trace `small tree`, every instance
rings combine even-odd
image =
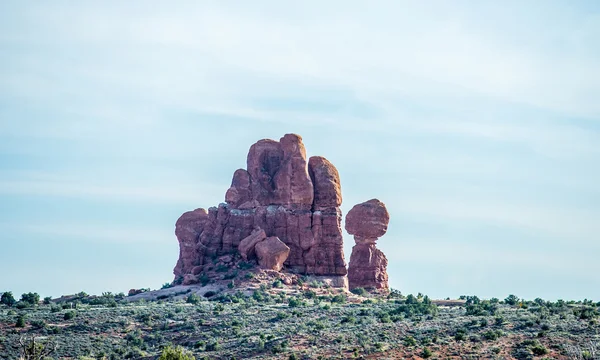
[[[25,326],[25,316],[21,314],[22,315],[19,315],[16,321],[16,322],[15,326],[21,328]]]
[[[13,296],[12,292],[8,291],[3,293],[0,299],[0,303],[4,304],[10,307],[12,307],[16,302],[15,298]]]
[[[515,305],[519,302],[519,298],[516,296],[512,294],[511,294],[504,300],[506,304],[513,306]]]
[[[32,336],[33,337],[27,338],[27,337],[19,339],[19,343],[21,351],[21,359],[26,360],[40,360],[45,359],[51,355],[57,349],[57,345],[55,341],[51,339],[43,341]]]
[[[45,297],[43,300],[43,303],[46,305],[50,304],[52,300],[52,297],[48,296],[49,297]]]
[[[40,299],[40,295],[38,293],[34,293],[31,292],[27,293],[22,294],[20,302],[21,301],[32,305],[36,305],[39,303]]]
[[[201,300],[199,296],[195,293],[192,293],[187,297],[186,302],[192,304],[198,304]]]

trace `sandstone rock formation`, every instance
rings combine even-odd
[[[256,229],[252,234],[242,240],[238,246],[238,250],[243,260],[247,260],[255,255],[255,248],[256,244],[262,241],[267,238],[265,231],[261,229]]]
[[[213,260],[219,256],[238,253],[247,260],[253,259],[257,244],[265,241],[261,231],[268,237],[276,237],[289,248],[289,255],[284,261],[284,267],[289,271],[301,274],[343,276],[347,274],[346,264],[344,260],[340,205],[342,201],[339,174],[333,165],[323,157],[313,157],[307,161],[305,148],[299,135],[288,134],[279,140],[261,140],[251,146],[247,158],[247,168],[235,171],[231,185],[225,196],[226,202],[207,210],[199,209],[183,214],[177,222],[175,231],[180,245],[180,257],[174,270],[175,284],[195,282],[214,265]]]
[[[277,237],[270,237],[256,244],[255,249],[259,265],[264,269],[279,271],[283,268],[283,264],[288,257],[290,252],[290,248]]]
[[[376,198],[368,201],[354,206],[349,212],[346,217],[345,227],[348,232],[354,236],[356,244],[353,248],[348,269],[348,279],[350,289],[361,287],[365,288],[388,289],[388,276],[386,271],[388,262],[383,252],[376,248],[375,242],[386,233],[389,221],[389,214],[384,204]]]

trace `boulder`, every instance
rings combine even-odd
[[[349,212],[346,217],[345,226],[347,232],[359,239],[376,239],[382,236],[386,233],[389,222],[389,214],[384,203],[383,203],[377,199],[373,199],[354,206]]]
[[[255,249],[259,265],[264,269],[279,271],[283,268],[283,264],[290,254],[290,248],[277,237],[269,237],[264,240],[256,244]]]
[[[260,242],[267,238],[265,231],[261,229],[255,229],[251,235],[243,239],[238,246],[238,250],[241,255],[242,259],[247,260],[253,258],[255,255],[255,245]]]

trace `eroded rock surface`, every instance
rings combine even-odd
[[[339,207],[342,201],[339,174],[333,165],[323,157],[314,157],[307,161],[305,148],[299,135],[288,134],[279,140],[261,140],[251,146],[247,158],[247,169],[238,169],[234,174],[231,186],[225,196],[226,202],[207,210],[199,209],[183,215],[177,222],[176,232],[180,245],[180,258],[174,270],[175,283],[192,282],[214,266],[213,259],[226,254],[239,254],[246,259],[251,259],[259,241],[252,238],[255,229],[262,229],[267,237],[276,237],[289,248],[289,254],[283,264],[288,271],[303,274],[328,276],[332,275],[341,276],[348,274],[344,258],[341,222],[342,214]]]
[[[259,265],[264,269],[279,271],[283,268],[283,264],[290,254],[290,248],[277,237],[269,237],[264,240],[256,244],[255,249]]]
[[[358,287],[380,289],[388,289],[387,260],[386,256],[380,250],[376,248],[376,241],[387,232],[387,228],[389,223],[389,214],[384,203],[376,199],[373,199],[368,201],[354,206],[349,212],[346,217],[345,228],[354,237],[356,244],[353,248],[348,269],[348,278],[350,290]]]
[[[387,270],[388,261],[383,252],[376,248],[375,243],[357,243],[353,248],[349,263],[348,274],[349,288],[354,289],[360,287],[367,289],[388,289],[388,279]]]

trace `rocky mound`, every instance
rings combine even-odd
[[[207,210],[199,209],[185,213],[177,220],[175,233],[180,245],[180,257],[174,269],[175,279],[173,284],[192,284],[200,282],[201,278],[213,273],[218,262],[239,268],[241,260],[256,262],[263,268],[288,271],[301,274],[325,276],[343,276],[347,274],[346,264],[344,258],[340,206],[342,202],[340,179],[337,169],[324,157],[312,157],[307,161],[305,149],[300,136],[288,133],[280,141],[262,140],[251,146],[247,158],[247,168],[235,171],[231,186],[224,197],[226,202]],[[228,261],[222,262],[223,256],[231,256]]]

